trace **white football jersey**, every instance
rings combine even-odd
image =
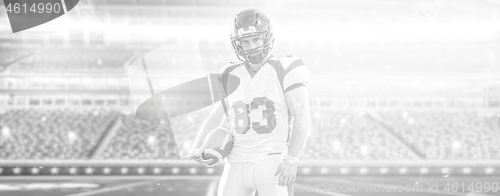
[[[220,81],[226,86],[230,85],[224,78],[225,73],[238,77],[241,82],[235,91],[227,97],[223,103],[227,118],[227,126],[233,131],[234,145],[228,157],[228,162],[238,162],[263,160],[277,158],[281,158],[286,155],[288,150],[287,141],[289,137],[289,113],[287,103],[285,97],[285,93],[298,87],[305,86],[308,82],[310,73],[308,69],[300,59],[292,56],[287,56],[283,57],[272,57],[262,66],[258,72],[253,75],[253,71],[243,63],[233,63],[224,67]]]

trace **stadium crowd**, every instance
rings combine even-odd
[[[500,155],[498,134],[493,129],[492,123],[498,123],[498,118],[484,117],[479,113],[470,111],[454,112],[418,112],[414,111],[382,112],[378,113],[379,118],[374,118],[369,114],[361,114],[351,111],[312,110],[312,132],[301,159],[320,160],[404,160],[419,158],[419,153],[424,159],[437,160],[470,159],[498,159]],[[98,145],[105,145],[104,151],[97,157],[101,159],[176,159],[189,153],[194,138],[203,120],[209,114],[209,109],[181,116],[172,120],[152,122],[137,119],[133,114],[126,115],[117,111],[101,110],[51,110],[15,109],[0,113],[0,159],[84,159],[89,157]],[[116,120],[120,120],[119,125],[109,143],[98,143]],[[173,126],[174,132],[168,129]]]
[[[30,54],[31,54],[32,51],[31,50],[27,50],[20,48],[0,47],[0,72],[6,70],[8,65]]]
[[[0,142],[0,159],[79,159],[87,157],[92,151],[94,147],[103,133],[116,117],[119,113],[115,111],[97,110],[88,111],[68,110],[46,110],[20,109],[18,110],[9,110],[0,114],[0,127],[1,131]]]
[[[386,134],[381,126],[373,119],[366,114],[357,114],[353,112],[341,111],[316,110],[318,111],[312,111],[312,132],[301,159],[322,159],[345,160],[384,160],[407,159],[413,159],[416,157],[409,150],[397,142]]]
[[[121,117],[122,124],[117,131],[105,150],[99,157],[103,159],[169,159],[177,157],[177,150],[175,144],[175,140],[170,129],[169,121],[157,121],[151,122],[138,119],[133,114],[129,115],[122,114]]]
[[[437,159],[441,160],[446,159],[496,159],[500,158],[500,142],[498,136],[493,129],[490,123],[498,123],[498,119],[492,118],[488,118],[478,112],[470,111],[399,111],[395,112],[384,112],[380,114],[384,122],[391,127],[390,129],[396,134],[400,136],[408,145],[412,145],[428,159]]]

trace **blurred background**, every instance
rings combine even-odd
[[[338,175],[416,175],[499,175],[500,143],[500,1],[496,0],[313,0],[91,0],[81,0],[75,8],[63,16],[40,26],[18,33],[12,33],[6,13],[0,10],[0,160],[4,175],[33,175],[33,165],[45,165],[34,173],[55,174],[49,168],[70,168],[61,175],[89,174],[85,168],[95,168],[95,173],[124,175],[122,168],[143,168],[152,175],[160,168],[164,175],[178,174],[201,175],[220,174],[221,168],[206,171],[192,162],[178,160],[178,151],[188,151],[191,146],[186,143],[176,143],[172,134],[169,121],[149,122],[135,118],[128,87],[127,69],[131,62],[148,52],[165,44],[172,44],[179,49],[170,51],[172,58],[166,66],[171,70],[165,82],[175,82],[199,71],[199,67],[189,65],[193,58],[202,61],[206,73],[217,73],[226,64],[237,59],[230,43],[229,25],[235,15],[246,8],[259,8],[270,16],[276,40],[273,51],[274,56],[293,55],[302,58],[311,71],[311,81],[307,86],[313,123],[311,135],[301,158],[304,164],[299,168],[299,175],[307,176]],[[186,132],[180,137],[193,138],[211,108],[205,108],[202,112],[184,116],[175,126]],[[173,195],[191,195],[175,189]],[[185,104],[196,104],[187,99]],[[202,183],[199,187],[212,186]]]

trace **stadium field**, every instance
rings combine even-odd
[[[145,196],[170,195],[183,196],[200,195],[213,196],[217,194],[218,176],[198,176],[188,175],[186,176],[131,176],[127,177],[117,176],[98,177],[94,176],[35,176],[31,177],[23,176],[3,177],[0,181],[0,195],[21,196],[130,196],[138,195]],[[299,177],[296,183],[294,191],[296,196],[320,196],[324,195],[341,196],[372,196],[384,195],[396,196],[400,195],[417,196],[438,196],[442,195],[459,196],[473,196],[500,195],[499,190],[500,179],[496,176],[459,177],[449,176],[353,176],[316,177]],[[482,191],[478,191],[482,185]]]

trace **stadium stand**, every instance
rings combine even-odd
[[[395,141],[382,131],[383,128],[375,121],[370,118],[365,114],[356,114],[351,112],[319,111],[311,111],[312,117],[313,128],[305,150],[301,159],[316,160],[385,160],[408,159],[415,159],[416,157],[411,154],[408,149],[403,146],[396,145]]]
[[[343,54],[348,63],[352,63],[356,71],[362,71],[371,73],[376,72],[393,72],[400,73],[404,72],[409,73],[466,73],[468,72],[483,73],[489,70],[489,64],[491,64],[488,57],[488,50],[445,50],[427,51],[423,50],[418,52],[401,50],[402,51],[375,51]]]
[[[377,113],[379,118],[372,118],[367,114],[359,114],[349,111],[312,110],[313,127],[312,132],[301,159],[312,160],[412,160],[419,159],[411,149],[415,149],[428,160],[484,160],[500,158],[499,135],[492,127],[491,123],[499,123],[498,118],[484,117],[480,113],[471,111],[451,112],[423,112],[411,111],[383,112]],[[96,158],[103,159],[138,160],[143,159],[178,159],[175,140],[182,154],[188,153],[201,123],[208,113],[201,112],[183,116],[171,124],[167,121],[151,122],[140,120],[131,115],[121,114],[117,111],[95,110],[82,111],[72,110],[31,110],[17,109],[0,113],[0,149],[0,159],[12,160],[21,159],[87,159],[104,133],[116,119],[121,118],[122,123],[115,135],[105,147],[105,151]],[[170,125],[183,132],[175,138],[169,130]],[[397,136],[392,138],[387,131],[391,132]],[[398,142],[397,137],[403,140]]]
[[[7,69],[7,66],[16,61],[22,58],[27,56],[32,53],[32,51],[23,49],[21,48],[1,47],[0,48],[0,72],[1,72]]]
[[[343,73],[362,74],[360,73],[373,74],[412,74],[416,75],[421,74],[446,74],[469,73],[487,73],[495,69],[495,64],[491,57],[498,53],[496,50],[490,49],[443,49],[439,50],[435,49],[431,50],[422,49],[417,51],[413,50],[405,50],[405,48],[397,48],[381,50],[365,51],[360,49],[354,50],[321,50],[321,48],[308,48],[304,45],[297,48],[307,48],[300,50],[294,50],[291,48],[285,48],[278,53],[285,55],[292,54],[303,59],[306,64],[310,67],[312,73],[321,74],[329,73],[330,74]]]
[[[0,146],[3,150],[0,151],[0,159],[77,159],[86,158],[92,150],[101,135],[117,116],[118,112],[101,110],[84,111],[72,110],[28,110],[21,109],[17,110],[9,110],[4,113],[0,113],[0,125],[1,129]]]
[[[462,46],[457,49],[446,47],[442,48],[421,46],[422,50],[417,50],[394,46],[387,49],[383,49],[367,51],[360,48],[349,50],[340,50],[330,47],[324,50],[324,45],[315,44],[309,45],[295,45],[277,44],[275,56],[279,56],[292,54],[304,60],[313,73],[319,74],[328,71],[332,74],[341,73],[373,73],[395,74],[402,73],[425,74],[443,74],[466,73],[472,72],[477,73],[487,73],[497,69],[491,57],[498,55],[499,51],[490,47],[469,48]],[[125,62],[136,57],[135,53],[142,53],[147,51],[133,51],[122,48],[49,48],[40,50],[10,67],[14,71],[22,72],[51,71],[101,71],[106,70],[121,71],[126,68]],[[206,43],[202,42],[198,56],[185,51],[171,51],[165,63],[166,68],[179,71],[197,69],[197,66],[192,66],[194,60],[201,60],[207,72],[219,72],[222,67],[231,61],[237,61],[236,57],[231,48],[226,47],[222,49],[214,45],[219,43]],[[32,53],[20,49],[0,47],[0,63],[5,69],[5,65],[26,56]]]
[[[392,131],[398,135],[408,144],[413,146],[429,159],[434,160],[467,159],[479,159],[483,160],[496,159],[500,159],[500,141],[497,135],[491,126],[491,123],[498,123],[498,119],[486,117],[480,113],[475,111],[399,111],[395,112],[389,112],[379,113],[385,124],[390,126]]]
[[[49,48],[47,49],[39,50],[34,54],[23,60],[18,64],[12,66],[10,70],[17,71],[27,72],[46,71],[100,71],[107,70],[120,71],[124,70],[124,63],[133,56],[133,52],[125,49],[117,48]]]
[[[192,145],[201,126],[201,125],[206,118],[210,112],[210,108],[208,106],[207,108],[188,114],[177,117],[171,121],[172,127],[175,128],[174,132],[177,144],[179,148],[179,155],[184,156],[189,155]]]
[[[138,119],[133,115],[122,115],[122,119],[123,123],[116,134],[100,157],[102,159],[171,159],[177,157],[177,150],[175,144],[175,140],[170,130],[169,121],[151,122]]]

